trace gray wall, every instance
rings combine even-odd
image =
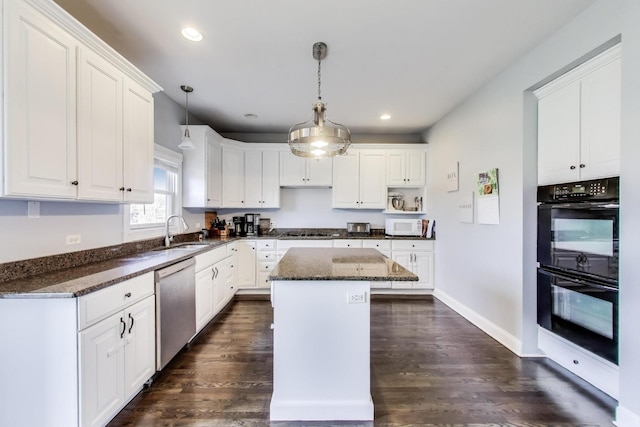
[[[640,18],[640,3],[635,0],[615,1],[600,0],[543,44],[530,52],[438,122],[425,136],[430,146],[429,166],[432,213],[438,224],[435,272],[436,294],[520,354],[536,354],[535,287],[536,189],[535,101],[530,91],[578,62],[604,49],[623,34],[623,123],[622,162],[621,268],[620,403],[618,414],[619,425],[638,425],[640,417],[640,342],[634,329],[640,322],[640,288],[637,284],[640,267],[635,259],[640,252],[640,243],[633,237],[640,235],[640,195],[635,187],[640,180],[640,170],[636,163],[640,155],[638,118],[640,114],[640,31],[636,28]],[[494,167],[499,168],[500,190],[500,225],[463,224],[458,221],[457,207],[460,193],[473,191],[475,173]],[[446,192],[447,165],[459,160],[460,192]]]

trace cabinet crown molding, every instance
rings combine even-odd
[[[156,93],[164,89],[156,83],[120,54],[102,40],[85,26],[52,0],[3,0],[5,1],[22,2],[31,6],[46,17],[51,20],[106,59],[114,64],[123,71],[126,75],[151,92]]]
[[[621,57],[622,51],[622,45],[619,43],[612,47],[568,71],[564,74],[556,78],[533,92],[539,100],[550,94],[581,79],[587,75]]]

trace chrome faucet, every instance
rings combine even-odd
[[[186,230],[189,228],[186,222],[182,216],[180,215],[175,214],[168,217],[166,221],[166,231],[164,243],[165,247],[169,247],[172,241],[174,236],[170,234],[169,229],[170,220],[173,218],[180,218],[182,225],[183,229]]]

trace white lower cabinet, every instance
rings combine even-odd
[[[417,282],[407,281],[396,281],[392,282],[392,289],[434,289],[433,272],[434,253],[433,250],[433,241],[423,240],[393,240],[391,243],[392,259],[413,273],[417,275],[419,279]]]
[[[196,292],[195,290],[196,300],[195,310],[196,316],[196,334],[214,317],[214,291],[213,289],[216,272],[213,264],[204,269],[196,273],[195,280]]]
[[[328,248],[333,247],[333,240],[278,240],[277,245],[276,260],[279,262],[289,249],[295,247],[306,247],[311,248],[316,247],[324,247]]]
[[[154,280],[153,273],[148,273],[97,292],[78,298],[78,323],[80,423],[83,427],[105,425],[142,388],[144,384],[155,372],[155,353],[156,349]]]
[[[227,257],[214,265],[213,267],[215,274],[213,281],[213,315],[217,314],[224,306],[227,301],[227,294],[226,290],[227,282],[227,263],[228,265]]]
[[[237,242],[238,251],[237,252],[238,260],[237,262],[238,266],[237,271],[238,277],[237,284],[238,288],[250,288],[256,286],[256,248],[257,244],[256,241],[242,240]]]
[[[386,257],[391,258],[391,241],[383,239],[362,239],[362,247],[376,249],[380,252]],[[392,281],[371,281],[371,289],[391,289],[392,285]]]
[[[238,252],[230,252],[229,257],[225,260],[224,269],[225,274],[224,277],[224,305],[231,300],[237,291],[237,287],[239,276],[238,260],[239,260]]]
[[[222,246],[202,254],[195,256],[196,284],[196,333],[198,333],[215,315],[221,306],[217,304],[215,287],[217,283],[224,280],[224,268],[223,263],[227,256],[227,246]],[[216,311],[216,305],[220,306]]]
[[[257,243],[257,267],[256,265],[257,276],[256,287],[261,288],[270,288],[271,282],[268,277],[276,264],[276,240],[259,240]]]
[[[80,332],[80,368],[81,416],[82,426],[99,426],[107,423],[142,387],[155,372],[155,298],[151,295],[142,301]]]
[[[333,247],[338,248],[362,248],[363,244],[362,240],[358,239],[340,239],[338,240],[334,240],[333,243]]]

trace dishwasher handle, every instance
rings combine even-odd
[[[195,260],[193,257],[188,259],[171,265],[155,271],[155,277],[157,283],[160,279],[176,273],[183,270],[195,265]]]

